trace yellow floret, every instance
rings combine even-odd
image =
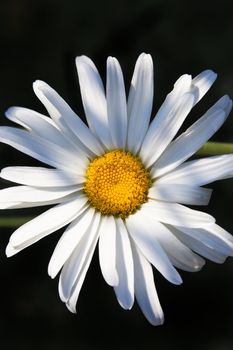
[[[106,153],[92,160],[89,165],[86,172],[86,181],[84,187],[84,191],[88,198],[91,205],[98,210],[104,215],[113,215],[117,217],[125,218],[136,211],[141,205],[147,201],[148,190],[151,184],[151,180],[149,172],[144,166],[139,158],[131,154],[131,153],[120,150],[115,150]]]

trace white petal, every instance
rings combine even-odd
[[[60,145],[66,149],[70,149],[72,145],[70,143],[68,139],[66,139],[62,133],[52,119],[34,111],[26,108],[18,107],[10,107],[5,113],[8,119],[21,125],[28,130],[45,139],[53,143]]]
[[[215,223],[215,219],[210,215],[203,212],[191,209],[184,206],[180,204],[174,203],[165,202],[150,200],[142,206],[141,211],[144,212],[148,212],[154,215],[154,218],[158,221],[174,225],[195,228],[203,227],[207,225],[208,227],[211,223]]]
[[[84,152],[88,150],[88,149],[95,154],[99,155],[104,151],[100,144],[96,138],[89,129],[77,115],[73,111],[69,106],[57,93],[57,92],[44,82],[40,81],[36,81],[33,85],[34,92],[40,100],[44,105],[51,117],[70,141],[72,141],[74,145],[76,145]]]
[[[62,301],[67,302],[78,285],[80,286],[79,291],[80,291],[83,279],[83,273],[87,260],[91,260],[98,238],[98,229],[100,221],[100,214],[96,212],[90,227],[82,237],[79,241],[72,254],[66,262],[61,272],[59,282],[59,293]],[[51,277],[55,277],[55,273],[50,273]]]
[[[131,83],[128,101],[128,111],[129,123],[128,130],[127,147],[132,153],[136,154],[140,148],[148,127],[151,115],[154,88],[153,77],[153,62],[151,56],[147,54],[141,54],[137,60],[134,72]]]
[[[135,87],[136,86],[139,74],[140,69],[141,70],[143,59],[146,55],[145,53],[141,53],[138,58],[136,62],[132,78],[130,86],[129,94],[127,102],[127,109],[128,117],[130,116],[134,103],[136,90]]]
[[[207,246],[201,241],[195,238],[188,235],[174,227],[172,227],[168,225],[170,230],[171,230],[176,237],[180,240],[188,247],[205,258],[217,263],[222,263],[226,260],[227,256],[226,254],[223,254],[217,251],[211,247]]]
[[[149,128],[143,143],[143,147],[144,149],[147,145],[150,146],[150,142],[154,137],[154,133],[162,127],[167,118],[167,115],[171,115],[170,114],[177,102],[181,97],[191,89],[191,76],[186,74],[186,75],[181,76],[174,85],[174,89],[168,94],[164,102],[156,114],[155,118],[152,121]],[[146,152],[145,148],[142,153],[146,153]]]
[[[9,244],[15,248],[19,251],[34,243],[53,232],[66,225],[77,217],[80,211],[84,210],[87,200],[85,196],[81,196],[74,200],[64,203],[52,208],[33,219],[20,227],[14,232],[10,238]]]
[[[78,190],[76,186],[74,186],[67,188],[53,188],[45,189],[35,188],[27,186],[15,186],[11,187],[0,190],[0,209],[2,204],[13,202],[35,202],[55,200],[56,199],[61,198],[70,194],[77,191]]]
[[[177,227],[180,231],[184,232],[187,235],[196,239],[200,241],[204,244],[225,255],[233,256],[233,239],[231,235],[226,231],[219,226],[215,224],[212,224],[205,228],[194,229],[185,227]]]
[[[191,81],[191,76],[187,75],[180,77],[174,86],[173,90],[166,98],[151,124],[142,145],[141,155],[146,165],[149,166],[155,162],[171,141],[180,127],[191,108],[201,99],[211,86],[215,80],[217,76],[213,71],[206,70],[192,80]],[[186,111],[182,105],[184,103]]]
[[[172,91],[167,95],[165,100],[164,102],[159,109],[159,110],[156,114],[156,119],[162,120],[173,108],[179,98],[183,95],[191,90],[192,77],[189,75],[185,74],[178,79],[174,85],[174,87]]]
[[[49,263],[48,270],[48,274],[53,278],[55,277],[72,253],[82,238],[90,228],[93,218],[95,212],[93,208],[89,208],[75,219],[68,227],[61,237],[56,246]]]
[[[192,272],[199,271],[203,266],[205,262],[202,258],[195,254],[180,241],[176,237],[166,226],[160,223],[156,222],[154,228],[156,233],[156,237],[158,241],[161,245],[167,254],[174,266],[183,270]]]
[[[148,197],[157,200],[161,200],[171,202],[175,202],[184,204],[197,205],[207,205],[209,202],[212,193],[212,189],[203,188],[195,186],[179,184],[174,185],[172,184],[162,184],[155,182],[153,186],[149,190]]]
[[[216,156],[186,162],[170,173],[156,180],[158,184],[182,184],[194,186],[200,186],[225,178],[229,176],[232,177],[233,173],[233,154]]]
[[[86,168],[87,160],[83,161],[85,160],[81,157],[81,159],[78,154],[69,152],[65,150],[61,147],[37,136],[33,135],[26,131],[10,127],[5,127],[3,125],[0,129],[0,141],[13,147],[24,153],[41,161],[51,166],[70,171],[74,171],[79,175],[83,174]]]
[[[99,245],[99,260],[102,273],[105,280],[108,284],[112,286],[116,286],[119,280],[116,268],[116,226],[114,218],[111,216],[102,216],[101,223],[99,231],[100,232]]]
[[[132,250],[133,252],[134,263],[135,281],[135,293],[137,301],[143,313],[149,322],[153,325],[161,325],[164,321],[164,317],[163,313],[158,297],[154,282],[153,272],[150,264],[140,252],[135,245]]]
[[[126,144],[127,128],[127,111],[126,102],[125,89],[123,77],[120,65],[116,58],[108,57],[107,64],[107,106],[109,126],[114,148],[124,149]]]
[[[98,231],[96,232],[94,231],[95,227],[93,225],[92,227],[92,232],[96,234],[94,236],[88,251],[86,255],[87,256],[83,255],[84,260],[83,258],[81,269],[76,265],[79,270],[79,274],[76,279],[75,283],[72,289],[71,294],[69,298],[66,303],[67,308],[72,312],[75,313],[76,311],[76,305],[80,292],[82,286],[87,272],[91,262],[92,258],[98,239]],[[60,274],[59,287],[59,291],[61,297],[61,283],[63,272],[63,270],[61,276]],[[76,260],[75,257],[72,259]]]
[[[30,208],[42,206],[54,205],[57,204],[67,202],[76,198],[83,194],[81,191],[81,190],[77,191],[76,191],[68,195],[58,198],[47,200],[39,200],[33,199],[30,201],[24,201],[16,202],[12,201],[12,202],[7,201],[4,203],[3,201],[0,206],[2,210],[3,209],[13,209]]]
[[[94,64],[88,57],[84,56],[76,57],[76,64],[78,72],[79,81],[83,104],[87,120],[89,125],[91,129],[98,137],[103,144],[108,148],[112,148],[112,143],[108,125],[107,108],[105,93],[102,81],[96,68]]]
[[[232,249],[233,247],[233,238],[232,234],[231,234],[218,225],[217,224],[213,224],[215,225],[212,225],[208,228],[209,232],[215,236],[220,238],[223,241]]]
[[[127,230],[122,220],[120,219],[116,219],[116,225],[117,229],[116,238],[116,266],[119,278],[119,284],[116,286],[114,288],[118,301],[124,309],[131,309],[133,305],[134,301],[134,270],[133,263],[132,252]]]
[[[211,70],[205,70],[194,78],[192,81],[192,86],[196,87],[198,91],[198,93],[196,103],[200,101],[200,100],[206,93],[210,88],[216,79],[217,78],[217,74]]]
[[[50,169],[39,167],[13,166],[15,167],[7,167],[1,170],[0,177],[6,180],[19,183],[24,185],[42,187],[62,187],[82,184],[85,180],[83,176],[80,176],[74,173],[70,173],[60,170],[54,169]]]
[[[0,191],[1,195],[0,196],[0,209],[9,209],[30,208],[35,207],[52,205],[66,202],[70,201],[84,194],[82,193],[83,187],[82,185],[76,185],[74,190],[69,187],[65,189],[61,187],[59,188],[53,188],[44,190],[43,188],[30,188],[26,186],[15,186],[1,190]]]
[[[196,122],[182,134],[174,141],[170,144],[162,155],[155,164],[151,171],[152,178],[160,176],[167,172],[172,170],[194,154],[221,126],[226,119],[230,111],[232,106],[232,102],[228,96],[224,96],[212,107]]]
[[[146,210],[141,210],[130,216],[126,219],[126,225],[130,234],[130,235],[140,250],[143,254],[155,267],[164,277],[172,283],[177,284],[181,284],[182,280],[179,274],[175,269],[171,263],[167,255],[162,248],[158,242],[156,238],[156,219],[152,218],[152,216],[148,214]]]
[[[178,99],[171,108],[166,115],[163,115],[159,112],[152,122],[150,126],[143,142],[142,147],[140,151],[140,155],[144,163],[147,167],[151,166],[159,157],[174,137],[188,114],[192,108],[195,101],[195,97],[194,93],[187,93],[178,98]]]

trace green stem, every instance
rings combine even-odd
[[[229,154],[233,153],[233,144],[231,143],[212,142],[208,142],[202,146],[196,153],[196,155],[200,156],[213,155],[218,155]]]
[[[26,216],[20,217],[15,216],[10,217],[6,217],[2,216],[0,218],[0,227],[4,228],[17,227],[25,223],[31,219],[33,219],[30,217],[24,217]]]

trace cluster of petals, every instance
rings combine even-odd
[[[109,57],[107,61],[107,81],[105,90],[97,69],[93,62],[86,56],[77,57],[76,62],[82,98],[88,127],[58,94],[46,82],[36,81],[33,85],[34,92],[47,110],[49,117],[25,108],[14,107],[7,109],[6,118],[22,126],[19,128],[0,126],[0,141],[7,144],[45,164],[45,167],[10,166],[1,170],[1,178],[19,184],[0,191],[0,209],[11,209],[50,205],[49,209],[17,229],[12,235],[6,250],[7,256],[11,256],[57,230],[68,225],[56,246],[49,263],[48,272],[53,279],[60,271],[59,284],[59,295],[70,311],[76,312],[76,304],[95,249],[98,245],[100,267],[105,281],[113,287],[119,304],[125,309],[131,309],[135,299],[149,322],[155,325],[163,324],[164,317],[155,286],[152,265],[171,283],[182,284],[182,279],[177,269],[194,272],[201,269],[205,262],[204,258],[220,263],[233,254],[233,239],[231,235],[215,223],[215,219],[207,213],[187,207],[185,205],[208,205],[212,190],[202,186],[233,175],[233,155],[216,156],[200,159],[188,160],[224,123],[232,107],[232,100],[227,96],[223,96],[197,121],[177,137],[178,131],[191,110],[211,87],[217,75],[209,69],[195,77],[185,74],[179,78],[150,123],[153,99],[153,64],[151,55],[142,53],[137,60],[132,78],[128,98],[126,96],[122,70],[116,58]],[[86,170],[90,160],[112,149],[126,150],[139,157],[148,170],[153,181],[148,194],[148,200],[134,213],[123,219],[111,215],[105,216],[89,204],[88,198],[83,191]]]

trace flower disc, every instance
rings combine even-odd
[[[89,165],[86,172],[86,180],[84,190],[88,198],[91,205],[105,215],[112,215],[124,218],[133,213],[145,202],[147,201],[147,196],[151,181],[149,172],[144,166],[139,158],[132,155],[131,153],[120,150],[115,150],[106,153],[92,160]]]

